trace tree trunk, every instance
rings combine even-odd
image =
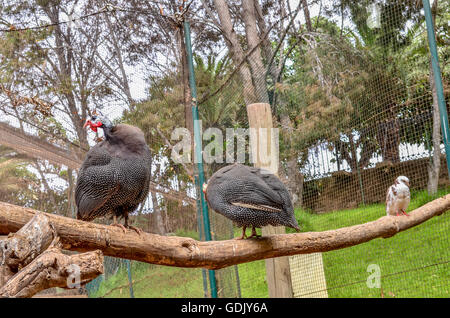
[[[266,70],[262,60],[261,51],[259,47],[252,52],[248,58],[248,60],[252,73],[253,82],[255,87],[257,102],[260,103],[269,103],[265,74],[266,74]],[[243,15],[243,19],[245,26],[248,49],[250,51],[259,45],[260,39],[257,28],[257,19],[255,7],[253,1],[247,0],[242,0]]]
[[[433,100],[432,105],[433,112],[432,135],[432,140],[433,154],[432,159],[428,166],[428,182],[427,186],[428,194],[431,195],[436,193],[438,188],[439,175],[440,169],[440,147],[441,143],[440,122],[440,113],[437,94],[436,85],[431,61],[430,59],[429,67],[430,71],[429,80]],[[437,0],[435,0],[432,8],[433,22],[434,25],[435,14],[436,15]]]
[[[110,34],[111,43],[113,44],[115,54],[117,58],[119,68],[121,77],[117,76],[121,85],[121,87],[127,98],[129,105],[130,110],[134,110],[134,100],[131,95],[131,91],[129,85],[128,77],[127,77],[124,65],[123,60],[122,54],[119,47],[119,44],[114,31],[111,31]],[[113,26],[107,13],[104,16],[107,22],[108,27],[113,30]]]
[[[432,89],[433,101],[433,121],[432,138],[433,152],[432,159],[428,166],[428,184],[427,186],[428,194],[432,195],[436,193],[438,188],[439,175],[440,167],[440,146],[441,142],[440,125],[440,116],[436,90],[434,78],[431,72],[430,74],[430,84]]]
[[[287,172],[289,177],[288,188],[292,195],[292,202],[295,208],[302,205],[303,197],[303,187],[304,177],[302,173],[300,172],[296,156],[287,160]]]
[[[158,201],[155,194],[154,193],[150,193],[151,198],[152,202],[153,210],[152,214],[153,222],[157,234],[164,235],[166,231],[164,225],[161,214],[161,209],[160,209]]]
[[[298,162],[297,157],[298,159],[297,151],[292,148],[287,156],[286,168],[286,172],[284,173],[283,169],[280,169],[280,176],[286,185],[291,195],[292,202],[294,207],[302,205],[303,197],[303,185],[304,177],[301,173],[299,169]],[[286,131],[286,135],[290,137],[290,130],[293,129],[291,119],[286,115],[281,115],[280,120],[282,129]],[[289,140],[288,142],[290,145],[292,141]]]
[[[221,29],[223,31],[227,46],[232,54],[232,59],[236,67],[244,60],[245,56],[238,37],[233,27],[228,5],[225,0],[214,0],[214,4],[219,17]],[[252,75],[246,63],[243,63],[240,67],[239,72],[242,83],[244,96],[244,100],[246,105],[256,102],[257,100],[255,89],[252,79]]]
[[[268,30],[266,26],[266,23],[263,16],[262,9],[260,5],[258,0],[255,0],[254,3],[255,7],[260,38],[263,38],[263,41],[261,45],[262,51],[267,64],[272,57],[273,53],[272,44],[268,37],[265,36]],[[276,81],[278,76],[278,72],[277,68],[276,63],[271,63],[268,70],[274,84]],[[286,14],[283,1],[281,1],[280,6],[281,13],[280,17],[281,19],[285,18]],[[282,30],[283,23],[280,26],[280,30]],[[282,53],[283,49],[280,50]]]
[[[301,0],[302,5],[305,19],[306,28],[308,32],[312,32],[313,31],[312,26],[309,10],[307,2],[307,0]]]
[[[189,163],[193,157],[194,146],[194,130],[192,110],[192,98],[190,89],[189,74],[188,62],[186,48],[184,38],[184,31],[182,27],[178,27],[177,36],[177,41],[180,53],[180,73],[182,77],[183,89],[183,99],[185,115],[185,126],[189,131],[191,135],[191,150]]]
[[[68,175],[68,202],[68,210],[67,212],[69,217],[76,218],[76,211],[74,199],[74,193],[75,185],[73,175],[73,170],[69,167],[67,171]]]
[[[41,177],[42,182],[50,199],[52,205],[55,213],[58,213],[59,211],[58,204],[57,206],[56,201],[53,190],[51,189],[43,172],[38,161],[39,160],[35,160],[34,165],[38,171]]]
[[[377,134],[376,138],[381,149],[383,161],[389,161],[395,163],[400,162],[400,155],[399,151],[400,139],[399,133],[400,129],[399,121],[395,118],[391,118],[389,121],[378,124]]]

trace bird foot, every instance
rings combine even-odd
[[[258,235],[255,228],[253,228],[252,231],[251,235],[247,238],[257,237],[256,238],[261,237],[261,235]]]
[[[126,232],[126,227],[123,225],[119,223],[113,223],[109,226],[113,226],[118,227],[122,229],[125,234]]]
[[[240,240],[248,238],[247,237],[246,232],[246,228],[244,225],[242,233],[243,234],[239,237],[235,238],[236,240]]]
[[[133,230],[140,236],[144,233],[142,229],[135,227],[130,225],[129,227],[128,225],[128,229]]]
[[[410,215],[408,214],[403,210],[401,210],[402,214],[408,216]]]

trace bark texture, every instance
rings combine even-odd
[[[103,273],[103,253],[98,250],[81,254],[69,255],[62,254],[61,245],[55,231],[46,214],[38,211],[32,215],[16,233],[11,233],[6,237],[0,237],[0,297],[31,297],[41,291],[52,287],[71,288],[79,287]]]
[[[56,245],[52,246],[7,282],[0,290],[0,297],[19,297],[24,298],[32,296],[43,290],[55,287],[66,288],[70,287],[69,284],[77,285],[86,283],[103,273],[103,256],[101,252],[97,250],[81,254],[69,255],[62,254],[60,247]]]

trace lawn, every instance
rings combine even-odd
[[[450,297],[450,258],[449,215],[447,213],[387,239],[376,239],[366,243],[343,249],[322,253],[328,297]],[[200,269],[190,269],[166,267],[133,262],[132,267],[135,297],[203,297],[203,281]],[[296,215],[303,232],[335,229],[376,220],[385,214],[383,204],[373,204],[355,209],[338,211],[324,214],[316,214],[301,210],[296,210]],[[242,297],[268,297],[267,284],[265,280],[265,261],[258,261],[239,265],[238,269],[241,293]],[[114,275],[100,284],[99,290],[90,297],[129,297],[128,280],[126,268],[124,267]],[[423,191],[413,193],[408,212],[435,198],[450,192],[450,188],[440,190],[436,196],[430,197]],[[377,265],[381,275],[381,288],[369,288],[366,283],[369,276],[368,267],[371,263]],[[196,237],[193,233],[180,233],[176,235]],[[240,230],[236,229],[235,236],[240,235]]]

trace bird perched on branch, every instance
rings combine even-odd
[[[293,228],[298,231],[300,229],[294,215],[294,211],[288,190],[278,177],[266,170],[247,166],[239,164],[233,164],[220,169],[211,176],[208,183],[203,185],[203,191],[206,195],[206,199],[212,209],[230,219],[238,226],[243,227],[242,236],[237,239],[242,239],[246,238],[246,228],[252,226],[252,233],[250,237],[258,236],[255,228],[268,225],[279,226],[281,225]]]
[[[128,225],[128,214],[134,211],[147,197],[149,189],[151,166],[151,155],[142,131],[138,128],[130,125],[122,124],[113,125],[107,118],[101,115],[95,115],[86,121],[84,127],[88,127],[95,132],[101,127],[104,132],[104,139],[89,150],[79,172],[75,193],[75,198],[78,211],[77,219],[89,221],[101,216],[112,215],[114,220],[113,225],[123,229],[130,228],[140,233],[140,229]],[[124,217],[124,225],[117,224],[117,217]]]
[[[399,216],[401,212],[403,215],[407,215],[406,210],[410,202],[409,179],[405,176],[399,176],[394,182],[394,184],[389,187],[387,192],[386,203],[386,209],[387,215],[394,215]]]

